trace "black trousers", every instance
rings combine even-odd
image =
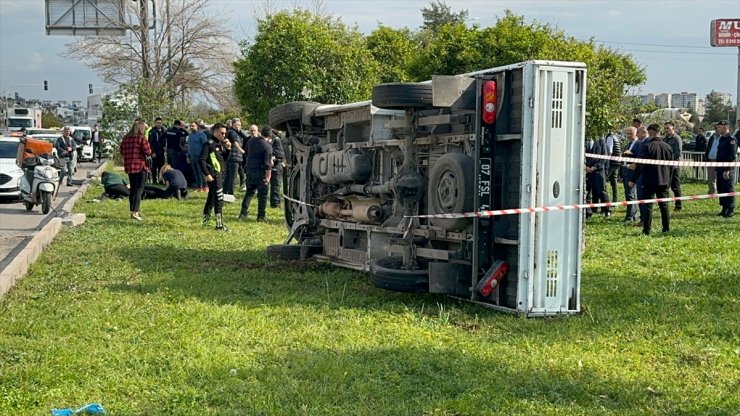
[[[217,214],[222,214],[223,206],[223,177],[220,172],[213,175],[213,181],[208,182],[208,194],[203,212],[204,215],[210,215],[212,209]]]
[[[668,189],[668,185],[644,185],[642,195],[643,193],[645,199],[651,199],[654,197],[661,198],[665,198],[669,197]],[[670,230],[670,216],[667,202],[659,202],[659,206],[661,217],[662,227],[662,231],[665,232]],[[645,206],[644,215],[642,218],[643,224],[643,234],[649,235],[651,230],[652,212],[652,204],[643,204],[640,206]]]
[[[724,179],[722,171],[719,169],[729,169],[727,168],[715,168],[717,185],[717,193],[725,193],[734,192],[735,190],[734,186],[735,180],[734,176],[735,176],[733,168],[729,168],[730,174],[728,181]],[[720,204],[723,208],[730,209],[735,207],[735,197],[720,197],[719,200]]]
[[[681,197],[682,195],[680,180],[680,167],[672,167],[672,173],[670,185],[670,188],[674,195],[674,197]],[[675,207],[680,209],[682,206],[682,201],[675,201]]]
[[[242,202],[240,215],[247,217],[252,198],[257,192],[258,202],[258,207],[257,218],[262,219],[266,218],[266,213],[268,190],[267,186],[262,179],[264,176],[264,171],[254,170],[247,171],[248,177],[247,189]]]
[[[607,180],[611,187],[611,202],[618,202],[618,178],[620,169],[620,165],[609,165],[608,170],[607,176]]]
[[[152,183],[157,183],[159,179],[159,175],[160,169],[164,166],[165,162],[165,156],[159,152],[155,157],[152,158],[152,175],[151,179]]]
[[[130,209],[131,212],[138,212],[139,210],[143,192],[144,190],[147,171],[141,171],[137,173],[129,173],[130,193],[129,195]]]
[[[606,191],[605,182],[605,173],[603,169],[587,174],[587,180],[590,186],[592,197],[592,202],[596,204],[597,203],[606,203],[610,202],[608,195]],[[602,213],[606,213],[610,211],[608,207],[602,207],[601,210]]]
[[[105,193],[109,195],[109,196],[113,198],[120,197],[128,197],[130,194],[129,189],[124,185],[114,185],[112,186],[105,187]]]
[[[98,162],[100,161],[101,157],[101,143],[99,142],[92,142],[93,156],[92,154],[93,159],[95,159],[97,153],[97,158]]]
[[[270,186],[270,205],[273,209],[280,205],[282,197],[281,197],[282,171],[282,165],[272,169],[271,173]]]

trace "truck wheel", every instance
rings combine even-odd
[[[34,204],[26,202],[25,204],[24,202],[25,208],[28,211],[32,211],[34,207]]]
[[[268,116],[270,125],[274,128],[280,130],[286,130],[287,123],[293,121],[299,121],[303,120],[305,116],[310,114],[321,104],[316,102],[302,101],[297,101],[276,106],[270,110]]]
[[[397,109],[403,109],[408,107],[417,108],[428,108],[432,106],[432,84],[404,83],[387,83],[374,86],[372,92],[372,105],[382,108]]]
[[[377,259],[373,259],[370,263],[370,279],[374,286],[391,291],[402,292],[427,292],[429,287],[429,276],[428,269],[414,270],[402,270],[403,258],[394,256]]]
[[[51,208],[51,193],[49,192],[43,192],[42,190],[41,194],[42,206],[42,213],[44,214],[48,214]]]
[[[311,245],[291,245],[279,244],[277,245],[269,245],[266,250],[268,256],[282,260],[304,260],[308,258],[312,255],[321,252],[322,248],[321,246]]]
[[[474,209],[475,175],[475,160],[470,156],[457,153],[449,153],[444,155],[434,164],[429,178],[428,199],[429,214],[446,214],[470,212]],[[449,231],[463,229],[470,223],[471,219],[465,218],[431,218],[429,223]]]

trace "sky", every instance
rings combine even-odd
[[[492,26],[507,8],[523,16],[527,22],[536,21],[557,26],[570,36],[585,40],[591,38],[621,52],[628,53],[646,70],[648,80],[633,93],[694,92],[703,97],[712,90],[730,93],[736,101],[738,70],[738,48],[709,46],[710,22],[714,18],[740,18],[740,0],[629,0],[613,1],[591,0],[465,0],[445,0],[456,11],[467,9],[469,13],[468,25]],[[17,91],[23,97],[47,100],[85,100],[88,94],[88,84],[93,83],[96,92],[109,92],[112,88],[103,84],[93,71],[80,62],[61,57],[61,53],[74,38],[65,36],[46,36],[45,30],[44,0],[0,0],[0,92],[10,95]],[[362,33],[368,34],[380,24],[392,27],[417,29],[422,24],[421,9],[429,5],[428,0],[324,0],[319,3],[327,11],[349,25],[356,25]],[[297,6],[313,10],[317,6],[317,0],[210,0],[213,13],[221,15],[237,40],[254,36],[254,19],[268,8],[273,11]],[[49,90],[43,92],[43,80],[48,80]]]

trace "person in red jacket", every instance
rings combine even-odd
[[[120,149],[124,162],[124,170],[129,175],[130,188],[129,201],[131,214],[131,218],[137,221],[142,221],[139,211],[142,194],[144,190],[148,169],[146,159],[152,152],[148,141],[145,136],[147,126],[143,121],[137,120],[123,139],[121,143]]]

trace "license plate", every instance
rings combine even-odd
[[[479,210],[490,210],[491,192],[491,176],[492,164],[490,158],[481,158],[478,171],[478,184]]]

